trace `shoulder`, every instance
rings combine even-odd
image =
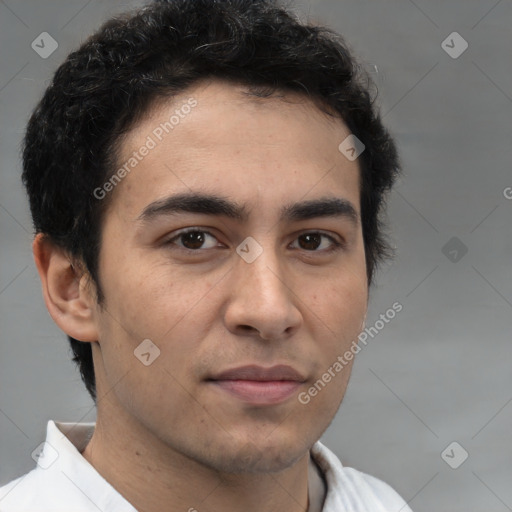
[[[64,483],[51,472],[47,473],[43,470],[37,467],[36,468],[22,476],[6,484],[0,488],[0,510],[3,512],[14,512],[31,510],[46,511],[55,503],[55,490]]]
[[[97,472],[80,453],[92,433],[93,424],[83,423],[67,423],[48,421],[47,438],[38,457],[35,469],[1,487],[0,488],[0,512],[70,512],[85,512],[103,510],[111,512],[135,512],[134,508]]]
[[[113,512],[130,511],[136,510],[127,502],[105,481],[101,482],[101,476],[81,471],[79,467],[71,468],[64,468],[56,464],[46,470],[38,466],[31,471],[0,488],[0,512],[70,512],[96,512],[100,510],[108,510]]]
[[[353,468],[343,466],[337,456],[322,443],[318,442],[312,448],[311,453],[323,473],[327,486],[327,494],[324,512],[329,512],[341,509],[355,511],[371,510],[377,512],[412,512],[403,498],[388,484],[377,478]]]
[[[373,494],[386,508],[386,510],[392,511],[411,512],[411,510],[403,498],[388,484],[380,479],[350,467],[343,467],[344,472],[349,475],[354,481],[358,480],[370,489]]]

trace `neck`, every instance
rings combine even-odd
[[[278,473],[238,474],[220,472],[186,456],[157,438],[124,410],[114,398],[110,396],[98,403],[98,411],[95,431],[91,440],[82,455],[118,492],[140,512],[161,512],[167,510],[207,512],[224,511],[268,512],[278,510],[285,512],[306,512],[308,508],[308,473],[309,451],[292,466]]]

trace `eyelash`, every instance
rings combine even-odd
[[[320,231],[305,231],[307,232],[300,233],[295,240],[304,235],[313,234],[320,235],[328,239],[332,244],[330,248],[322,250],[311,250],[301,249],[307,253],[316,253],[327,254],[344,248],[345,244],[337,240],[332,236]],[[206,234],[216,239],[218,238],[206,229],[194,228],[189,228],[181,231],[163,243],[163,245],[168,246],[175,245],[174,241],[178,239],[182,236],[189,233],[201,233]],[[206,249],[189,249],[185,247],[177,246],[179,250],[192,254],[199,254],[207,250],[210,250],[214,248]]]

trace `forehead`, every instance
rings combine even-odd
[[[357,162],[350,162],[338,151],[338,146],[350,133],[343,120],[329,116],[305,95],[291,92],[280,92],[269,98],[249,95],[246,86],[219,80],[199,82],[170,100],[160,100],[152,105],[146,116],[124,137],[119,147],[118,169],[123,167],[128,171],[114,190],[113,204],[122,196],[123,201],[134,213],[137,208],[141,211],[145,201],[155,200],[176,191],[204,190],[222,192],[222,188],[229,188],[228,195],[239,193],[249,199],[263,196],[278,199],[277,190],[284,190],[290,195],[305,196],[315,188],[328,191],[335,187],[352,191],[359,186],[359,167]]]

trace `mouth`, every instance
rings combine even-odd
[[[288,365],[279,365],[268,368],[255,365],[249,365],[224,371],[208,379],[207,382],[214,386],[218,390],[246,403],[254,405],[272,405],[281,403],[292,397],[306,380],[298,371]]]

